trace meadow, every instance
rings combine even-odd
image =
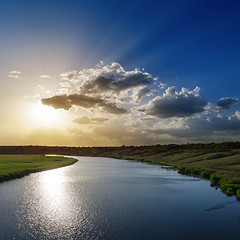
[[[53,169],[69,165],[74,163],[77,161],[76,159],[57,156],[53,156],[33,155],[0,155],[0,182],[8,180],[22,177],[31,173],[47,170]]]

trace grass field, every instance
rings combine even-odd
[[[0,182],[16,178],[22,177],[31,173],[46,170],[53,169],[69,165],[74,163],[78,160],[72,158],[68,158],[59,156],[51,156],[31,155],[0,155]]]

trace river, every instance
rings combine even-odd
[[[240,225],[240,202],[236,201],[235,197],[228,197],[210,186],[209,182],[193,177],[180,175],[175,170],[163,169],[159,166],[132,161],[94,157],[76,157],[79,161],[73,165],[53,170],[32,174],[23,178],[0,183],[0,239],[4,240],[13,239],[25,240],[30,239],[67,239],[96,239],[108,240],[135,239],[139,240],[144,239],[148,240],[155,239],[168,240],[195,239],[223,239],[238,238]]]

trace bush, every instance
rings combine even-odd
[[[195,175],[199,175],[200,174],[200,170],[195,169],[191,169],[191,174]]]
[[[221,179],[221,177],[215,174],[211,174],[210,179],[212,185],[218,185]]]
[[[237,197],[240,197],[240,189],[238,189],[236,193]]]
[[[234,189],[230,187],[228,189],[227,187],[226,194],[229,196],[233,196],[235,193]]]
[[[202,171],[200,172],[200,176],[202,176],[204,178],[209,179],[211,174],[211,172],[209,171]]]

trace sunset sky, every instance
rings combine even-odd
[[[0,113],[0,145],[58,145],[81,146],[134,145],[199,142],[239,141],[240,131],[240,5],[239,1],[203,0],[118,1],[96,0],[86,1],[72,0],[0,0]]]

